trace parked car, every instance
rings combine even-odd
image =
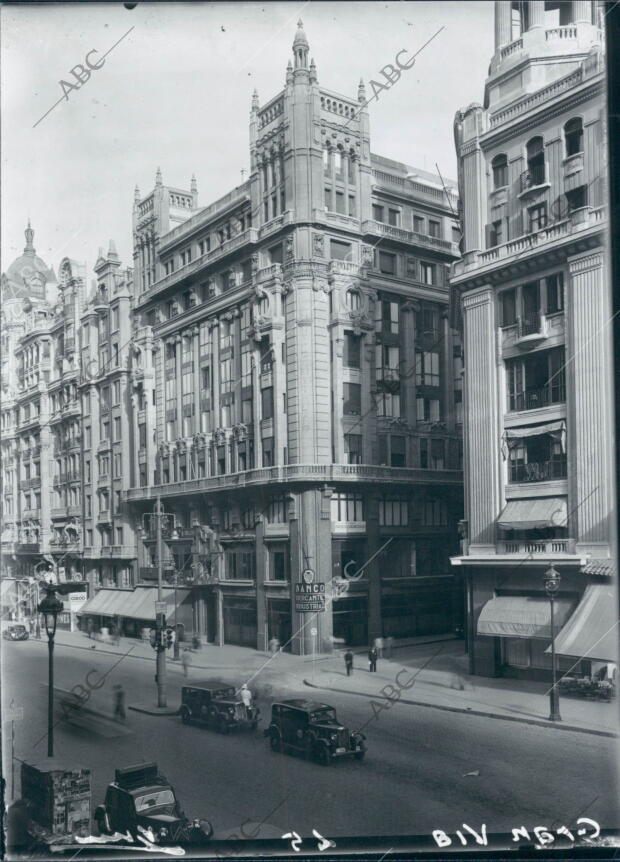
[[[237,692],[235,687],[223,682],[215,681],[199,686],[183,686],[181,691],[182,701],[178,713],[185,724],[196,721],[225,734],[238,729],[256,729],[260,710],[256,707],[246,708]]]
[[[271,723],[263,734],[269,738],[272,750],[276,752],[289,750],[301,752],[307,759],[314,759],[326,767],[335,759],[343,757],[354,757],[358,760],[362,760],[366,752],[365,735],[359,731],[352,732],[338,721],[335,709],[329,705],[304,699],[291,699],[272,704]]]
[[[28,629],[23,624],[15,624],[6,628],[2,633],[4,639],[16,641],[23,640],[27,640],[29,637]]]
[[[150,762],[115,770],[115,779],[107,788],[104,804],[96,807],[95,820],[101,834],[131,833],[134,841],[138,841],[138,826],[152,831],[155,843],[163,845],[180,844],[197,844],[213,837],[213,827],[209,821],[202,819],[190,819],[183,812],[171,784],[159,771],[156,763]]]

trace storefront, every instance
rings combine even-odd
[[[405,638],[448,633],[452,632],[456,625],[454,618],[453,578],[449,578],[449,585],[440,581],[431,585],[420,586],[409,580],[400,586],[395,578],[390,584],[383,583],[381,606],[383,625],[383,635],[398,638]]]
[[[257,611],[255,598],[240,598],[229,596],[223,596],[224,643],[257,648]]]
[[[131,590],[123,590],[103,588],[98,591],[93,598],[83,604],[78,613],[81,630],[96,632],[104,628],[109,631],[113,627],[121,636],[142,638],[145,632],[154,627],[156,617],[155,604],[158,599],[158,589],[153,586],[139,586]],[[192,627],[192,611],[190,591],[186,589],[178,589],[162,588],[162,600],[166,606],[166,624],[171,626],[175,622],[187,629]]]
[[[279,599],[267,598],[267,605],[268,639],[277,638],[283,651],[290,652],[291,648],[292,627],[290,599]]]
[[[334,641],[337,645],[356,646],[368,646],[368,600],[365,596],[346,597],[334,599],[332,604],[333,622],[333,633]]]

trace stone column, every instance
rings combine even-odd
[[[262,516],[256,523],[255,528],[256,577],[257,624],[257,649],[267,651],[268,647],[267,618],[267,603],[265,582],[266,576],[265,556],[266,550],[264,541],[265,525]]]
[[[612,333],[610,293],[607,287],[602,252],[593,252],[569,260],[566,360],[569,364],[565,372],[567,380],[567,449],[569,461],[569,536],[577,539],[577,551],[603,557],[607,555],[615,531],[613,489],[614,461],[614,428],[612,378]]]
[[[219,338],[219,322],[216,320],[212,320],[213,326],[211,330],[212,348],[212,375],[213,397],[212,408],[214,428],[220,428],[220,392],[219,369],[219,355],[220,351]]]
[[[340,464],[345,463],[344,442],[343,407],[343,347],[344,343],[341,325],[336,324],[332,330],[332,376],[333,430],[333,442],[335,457],[335,463]]]
[[[368,635],[369,643],[373,642],[376,637],[382,636],[381,585],[381,554],[365,569],[365,576],[368,580]],[[368,559],[380,549],[381,539],[379,533],[379,498],[374,495],[367,495],[364,500],[365,508],[366,532],[367,541],[366,552]]]
[[[496,536],[495,522],[500,512],[503,500],[500,442],[502,430],[502,419],[499,407],[503,402],[503,393],[498,393],[495,323],[495,295],[491,287],[484,287],[465,295],[463,304],[464,326],[464,349],[466,357],[464,399],[464,424],[469,458],[468,475],[470,549],[476,548],[478,553],[494,553]]]
[[[544,25],[544,0],[529,0],[529,23],[528,30],[531,30],[535,28],[542,28]]]
[[[572,5],[571,9],[572,13],[572,23],[576,24],[583,23],[591,23],[591,2],[588,0],[572,0]]]
[[[440,370],[441,398],[441,410],[442,420],[446,423],[447,431],[455,432],[454,383],[453,342],[447,310],[441,316],[442,333],[441,356]]]
[[[497,53],[500,49],[511,42],[511,4],[510,0],[495,0],[495,52]]]
[[[401,342],[402,355],[399,370],[399,375],[401,383],[401,395],[403,402],[401,409],[401,415],[411,427],[415,428],[417,419],[416,396],[416,354],[415,350],[416,344],[416,314],[419,310],[419,303],[415,301],[403,303],[402,308],[403,332]]]
[[[175,338],[176,351],[175,352],[175,369],[176,391],[177,421],[177,430],[176,437],[180,438],[184,436],[184,422],[182,400],[182,368],[183,346],[183,338],[181,334],[177,334]]]

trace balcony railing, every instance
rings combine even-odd
[[[574,554],[575,550],[575,540],[566,538],[553,538],[555,539],[535,540],[526,540],[502,541],[497,544],[497,554],[525,554],[529,555],[548,554]]]
[[[510,483],[538,482],[559,479],[565,479],[567,476],[567,463],[565,459],[558,459],[554,460],[539,462],[533,462],[522,464],[510,464]]]
[[[540,388],[527,390],[523,392],[510,395],[510,410],[515,411],[530,410],[548,406],[552,404],[564,403],[566,399],[565,384],[563,380],[556,384]]]
[[[528,169],[521,174],[520,181],[520,191],[523,192],[528,190],[546,184],[546,173],[545,164],[530,166]]]
[[[544,317],[538,310],[524,315],[518,319],[518,331],[520,339],[534,334],[543,334],[544,324]]]

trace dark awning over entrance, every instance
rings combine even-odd
[[[479,635],[546,639],[551,640],[550,603],[548,599],[535,597],[501,596],[490,599],[483,607],[478,620],[477,631]],[[554,627],[556,634],[566,621],[574,604],[571,599],[556,599],[554,611]]]
[[[567,526],[567,498],[557,497],[515,499],[508,501],[498,520],[498,525],[504,529],[526,530],[530,529]]]
[[[156,620],[155,605],[158,592],[156,587],[137,587],[132,591],[103,588],[80,608],[79,614],[84,615],[131,618],[142,620]],[[166,604],[166,617],[174,614],[175,590],[165,587],[162,591],[162,599]],[[176,589],[177,607],[181,605],[190,593],[188,589]]]
[[[574,657],[617,662],[618,658],[618,606],[616,593],[611,585],[592,584],[587,587],[577,608],[560,632],[556,639],[555,649],[558,654]]]

